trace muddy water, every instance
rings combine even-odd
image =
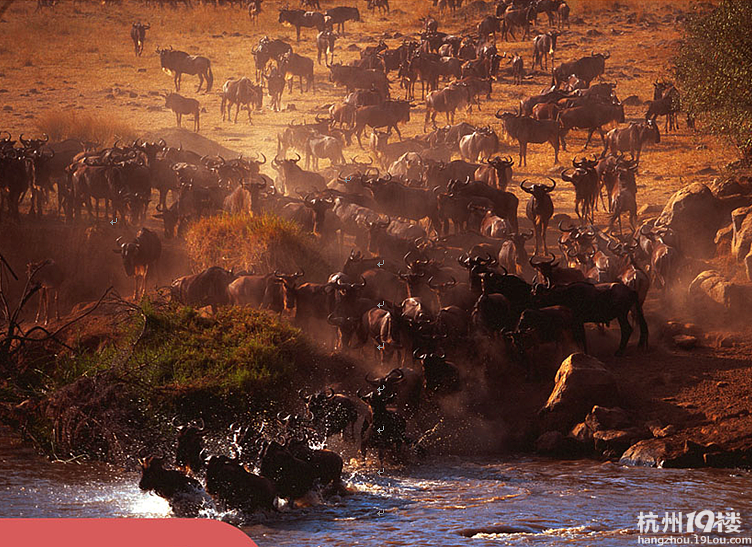
[[[355,494],[310,507],[257,516],[243,528],[261,546],[441,545],[450,546],[534,545],[539,546],[578,545],[586,546],[637,545],[637,515],[642,511],[663,515],[666,511],[735,510],[741,514],[743,536],[752,536],[752,474],[745,472],[710,470],[663,470],[630,468],[590,461],[558,462],[527,458],[483,460],[434,459],[401,473],[376,474],[375,470],[348,474],[347,482]],[[120,472],[101,464],[51,463],[0,438],[0,517],[150,517],[170,515],[167,503],[155,496],[141,493],[137,488],[138,474]]]

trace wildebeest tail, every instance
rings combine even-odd
[[[210,66],[208,67],[207,68],[207,75],[206,73],[207,86],[206,93],[210,92],[213,84],[214,79],[212,71]]]

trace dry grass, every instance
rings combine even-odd
[[[72,111],[47,111],[36,120],[35,125],[39,131],[47,134],[53,142],[71,138],[75,138],[87,142],[94,142],[101,146],[111,145],[118,139],[125,141],[132,140],[137,136],[137,132],[126,122],[111,116],[107,117]]]
[[[199,220],[190,227],[186,239],[187,249],[193,263],[201,269],[216,265],[221,265],[227,268],[254,270],[258,273],[268,273],[278,270],[288,272],[296,271],[302,268],[306,273],[306,279],[313,281],[324,281],[332,269],[319,250],[320,243],[314,237],[304,233],[297,224],[269,215],[254,217],[247,215],[222,215]]]

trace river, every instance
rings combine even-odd
[[[346,480],[354,494],[309,507],[258,516],[242,528],[261,546],[422,546],[579,545],[585,546],[638,545],[638,513],[651,511],[662,518],[666,512],[735,511],[740,514],[742,532],[735,537],[752,536],[752,473],[726,470],[679,470],[636,468],[585,460],[563,461],[519,457],[500,459],[435,458],[402,472],[388,471],[381,476],[372,470],[347,473]],[[52,463],[12,440],[0,437],[0,517],[168,517],[170,508],[163,499],[138,491],[138,473],[120,471],[100,463]]]

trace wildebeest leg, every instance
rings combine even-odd
[[[176,113],[176,118],[177,126],[180,127],[181,127],[181,114],[177,112]]]
[[[588,137],[584,146],[583,149],[586,149],[590,142],[593,134],[595,132],[596,128],[592,128],[589,130]]]
[[[174,77],[174,83],[176,90],[176,91],[180,91],[180,79],[181,73],[176,71]]]
[[[301,29],[300,26],[296,26],[296,30],[297,38],[296,38],[299,43],[300,40],[300,33]]]
[[[520,164],[526,166],[527,141],[520,141]]]
[[[633,331],[632,327],[629,323],[627,313],[623,313],[618,319],[620,326],[621,332],[621,336],[620,345],[616,355],[622,355],[625,349]]]
[[[558,157],[559,145],[558,138],[554,137],[554,139],[551,143],[555,153],[555,160],[554,164],[558,164],[559,162]]]

